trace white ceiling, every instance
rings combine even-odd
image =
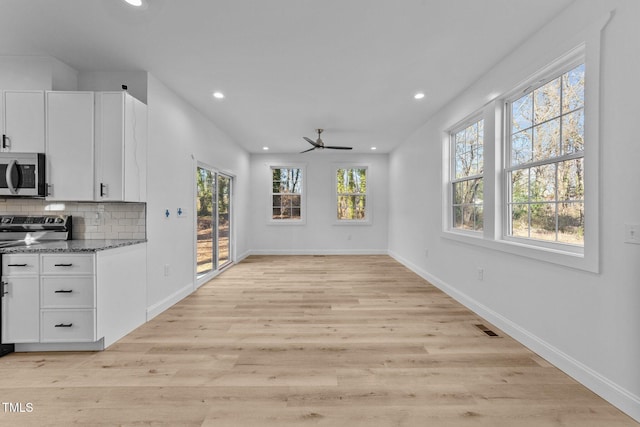
[[[315,128],[324,127],[323,139],[327,145],[352,145],[357,152],[368,152],[371,146],[379,147],[377,152],[390,152],[434,113],[568,5],[572,0],[169,0],[147,0],[146,10],[135,9],[120,0],[2,0],[0,7],[0,55],[19,54],[51,55],[79,70],[146,70],[164,82],[250,152],[262,152],[262,146],[269,146],[272,152],[296,153],[311,147],[301,136],[315,137]],[[215,101],[210,94],[215,90],[223,91],[227,98]],[[422,90],[427,96],[418,102],[412,96]]]

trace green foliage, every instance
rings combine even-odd
[[[337,219],[344,220],[364,219],[366,215],[367,168],[351,168],[349,169],[338,169],[336,173],[337,193]]]

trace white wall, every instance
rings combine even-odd
[[[148,73],[145,71],[84,71],[78,74],[78,90],[99,91],[118,91],[122,90],[122,85],[127,85],[127,90],[132,96],[146,104],[147,102],[147,83]]]
[[[4,89],[21,90],[77,90],[77,71],[56,59],[51,57],[43,56],[0,56],[0,90]]]
[[[640,113],[640,57],[632,40],[640,40],[640,3],[635,0],[606,1],[578,1],[469,88],[420,128],[390,156],[390,182],[419,182],[424,186],[417,192],[404,186],[394,186],[390,196],[389,250],[392,255],[440,287],[640,421],[640,246],[624,243],[624,223],[640,223],[640,179],[637,173],[640,151],[636,126]],[[613,7],[617,7],[615,14],[604,30],[602,39],[600,131],[600,273],[594,274],[443,238],[442,229],[442,184],[443,134],[449,126],[486,104],[489,97],[508,89],[562,53],[564,39],[580,32],[587,23],[598,21]],[[484,267],[484,281],[477,281],[477,270]]]
[[[236,175],[234,186],[234,214],[236,237],[236,257],[240,258],[247,253],[247,212],[249,208],[249,155],[218,128],[151,74],[148,77],[147,99],[148,103],[148,158],[147,201],[148,271],[148,315],[153,317],[194,290],[194,195],[196,162],[200,161]],[[183,218],[176,218],[177,208],[182,208],[186,213]],[[170,275],[164,276],[164,265],[169,265]],[[167,208],[171,213],[170,219],[166,219],[164,213]]]
[[[384,154],[337,153],[326,151],[301,154],[251,154],[251,248],[253,253],[284,254],[379,253],[387,253],[388,217],[387,213],[388,187],[388,156]],[[273,225],[268,223],[268,206],[270,195],[271,165],[284,166],[291,164],[306,164],[306,223],[302,225]],[[371,210],[372,220],[370,225],[335,225],[336,214],[333,200],[335,196],[334,179],[335,167],[339,164],[343,166],[368,165],[368,182],[367,207]]]

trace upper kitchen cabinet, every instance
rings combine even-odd
[[[146,201],[146,151],[147,129],[147,106],[126,92],[95,92],[96,119],[95,138],[95,199],[99,201],[111,201],[142,202]]]
[[[83,201],[93,201],[94,177],[94,92],[78,92],[52,91],[46,93],[46,131],[47,135],[46,154],[46,171],[49,188],[48,200]]]
[[[2,92],[2,140],[0,146],[0,151],[44,153],[45,149],[45,95],[44,91],[8,90]]]

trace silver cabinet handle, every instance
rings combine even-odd
[[[60,263],[58,264],[54,264],[54,266],[59,267],[70,267],[74,264],[70,263]]]
[[[74,291],[72,290],[58,290],[54,291],[54,293],[71,293]]]
[[[3,297],[9,293],[6,289],[6,286],[10,283],[2,281],[0,283],[0,297]]]

